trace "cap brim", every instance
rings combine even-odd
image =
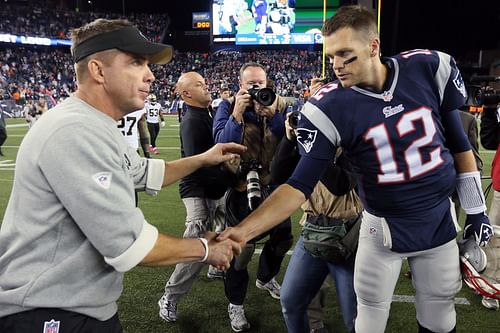
[[[173,47],[169,45],[156,43],[146,41],[142,43],[136,43],[127,45],[124,47],[119,47],[119,49],[136,54],[144,55],[148,57],[149,63],[154,64],[165,64],[171,61],[173,54]]]

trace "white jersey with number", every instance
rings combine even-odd
[[[144,107],[143,109],[135,111],[125,116],[118,121],[117,122],[117,126],[129,146],[135,149],[139,149],[138,122],[146,111]]]
[[[159,118],[161,110],[161,104],[156,102],[147,102],[145,106],[147,122],[150,123],[159,123]]]

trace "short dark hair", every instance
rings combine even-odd
[[[241,67],[239,72],[240,76],[240,81],[242,76],[245,70],[250,67],[256,67],[261,68],[265,73],[266,71],[266,70],[263,65],[260,64],[255,62],[248,62],[244,64]]]
[[[368,33],[378,37],[378,33],[375,15],[370,10],[365,7],[357,5],[352,5],[350,6],[346,6],[340,7],[338,11],[324,23],[322,30],[323,36],[328,36],[334,33],[341,28],[351,28],[358,31],[360,30],[364,30]]]

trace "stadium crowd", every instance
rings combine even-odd
[[[322,61],[320,52],[304,50],[290,50],[277,52],[270,50],[244,52],[224,50],[212,54],[195,52],[176,52],[173,61],[165,66],[152,65],[156,80],[152,90],[166,106],[176,97],[172,94],[176,81],[183,72],[196,71],[205,77],[210,90],[215,98],[218,91],[223,87],[228,87],[235,93],[238,89],[236,69],[246,62],[259,62],[265,66],[271,80],[275,81],[276,91],[280,96],[292,96],[302,101],[309,95],[308,87],[311,78],[321,74]],[[25,100],[46,96],[51,106],[75,90],[74,72],[68,47],[25,47],[8,45],[0,47],[0,99],[14,99],[18,105],[23,105]],[[25,6],[6,3],[0,12],[0,33],[19,35],[68,39],[72,28],[80,26],[97,18],[123,18],[123,15],[117,13],[77,12],[62,8],[37,7],[33,8]],[[162,30],[168,22],[168,14],[156,14],[130,13],[126,18],[138,26],[141,31],[152,41],[160,41],[162,37]]]
[[[72,11],[64,8],[53,8],[52,6],[40,7],[39,4],[34,6],[18,5],[11,4],[4,2],[0,11],[0,33],[41,37],[70,39],[70,30],[98,18],[125,18],[134,23],[141,29],[141,32],[151,40],[156,41],[160,41],[162,33],[168,19],[166,14],[157,14],[131,13],[125,17],[117,13],[87,12]]]
[[[205,76],[210,90],[215,96],[222,87],[229,87],[232,92],[238,91],[237,73],[234,72],[243,64],[252,61],[261,63],[266,67],[270,79],[275,81],[277,95],[286,96],[292,96],[303,101],[309,94],[308,87],[312,77],[320,75],[321,67],[321,55],[318,51],[296,50],[289,50],[278,53],[271,51],[254,51],[250,52],[224,51],[212,54],[193,52],[176,52],[172,62],[163,66],[152,65],[153,72],[156,78],[153,88],[153,92],[163,103],[168,105],[174,99],[173,92],[176,81],[183,72],[196,71]],[[0,79],[4,84],[0,91],[1,99],[14,99],[19,105],[23,105],[25,100],[47,96],[52,104],[61,99],[67,97],[75,90],[74,73],[71,57],[67,49],[42,47],[37,48],[17,47],[12,47],[0,50]]]

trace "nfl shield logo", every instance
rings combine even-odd
[[[43,333],[58,333],[59,331],[60,321],[55,321],[53,318],[52,320],[48,322],[46,320],[44,323],[44,328]]]

